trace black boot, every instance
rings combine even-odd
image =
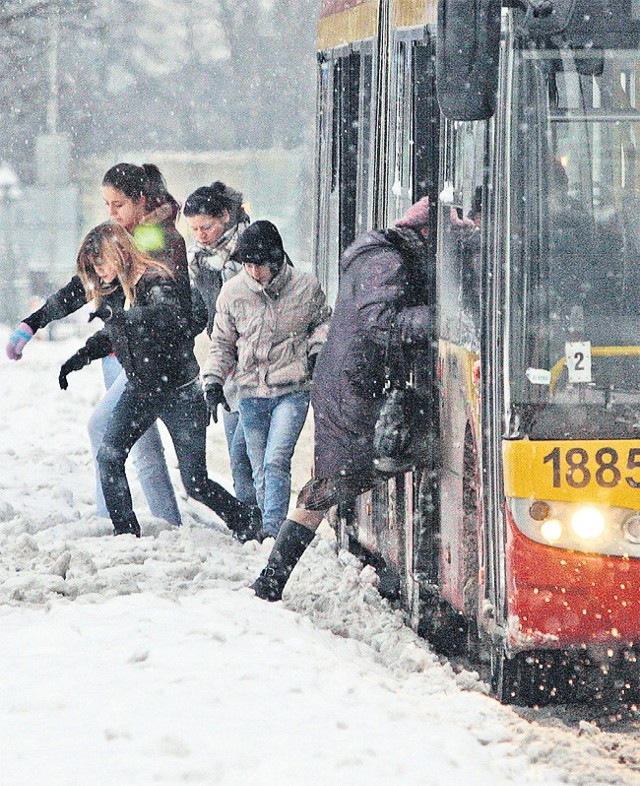
[[[257,597],[270,601],[277,601],[281,599],[284,587],[292,571],[304,552],[315,536],[315,532],[287,518],[283,523],[265,567],[258,578],[251,586]]]
[[[135,537],[140,538],[141,534],[140,526],[134,513],[131,517],[123,521],[113,522],[114,528],[114,535],[133,534]]]
[[[259,540],[262,533],[262,515],[260,509],[257,505],[245,505],[242,513],[232,527],[232,532],[235,538],[242,543],[252,540]]]

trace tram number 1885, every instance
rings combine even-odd
[[[617,486],[622,482],[626,482],[631,488],[640,488],[640,481],[626,475],[623,476],[623,472],[636,469],[640,471],[640,448],[629,448],[625,466],[621,469],[618,452],[614,448],[605,446],[597,451],[592,458],[584,448],[573,448],[566,450],[563,457],[560,447],[556,447],[543,458],[544,463],[550,463],[553,470],[553,486],[557,488],[561,487],[563,477],[562,472],[564,460],[564,478],[567,484],[574,488],[585,488],[592,480],[600,486],[610,488]]]

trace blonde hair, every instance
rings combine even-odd
[[[130,303],[135,304],[135,286],[141,274],[149,268],[173,279],[175,275],[169,267],[146,254],[137,247],[132,236],[120,225],[110,222],[105,222],[92,229],[83,240],[77,258],[77,270],[85,288],[88,301],[94,300],[98,307],[103,297],[116,291],[118,285],[115,281],[107,284],[101,280],[95,269],[94,265],[108,255],[109,261],[114,264],[117,272],[117,279]]]

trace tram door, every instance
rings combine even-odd
[[[390,226],[416,200],[428,194],[433,205],[437,197],[439,150],[439,116],[435,96],[434,50],[432,42],[420,31],[420,38],[396,37],[390,78],[393,88],[390,93],[389,130],[389,181],[387,185],[387,222]],[[423,517],[433,518],[437,509],[435,495],[429,492],[428,499],[421,478],[433,476],[433,466],[401,475],[381,483],[370,492],[361,496],[356,503],[355,517],[359,524],[358,541],[384,558],[386,564],[393,567],[404,593],[411,595],[414,590],[414,575],[424,567],[420,555],[420,532],[428,528]],[[434,385],[435,373],[435,342],[431,342],[429,348],[412,356],[411,382],[422,392],[427,392],[434,402],[432,424],[437,432],[437,398]],[[431,291],[435,294],[435,220],[434,216],[428,256]],[[411,597],[405,597],[405,601],[411,602]]]
[[[373,59],[371,53],[371,44],[363,43],[355,52],[351,48],[343,54],[334,52],[319,63],[319,105],[317,139],[319,144],[317,177],[318,191],[315,235],[317,244],[315,254],[317,274],[331,305],[335,302],[338,286],[338,264],[340,256],[359,234],[370,226],[372,181],[371,168],[372,103],[371,99]]]

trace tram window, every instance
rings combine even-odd
[[[389,216],[398,217],[415,201],[427,193],[434,197],[437,191],[439,128],[439,110],[436,98],[433,48],[430,39],[420,40],[397,41],[394,50],[394,101],[392,165],[389,175]]]
[[[446,337],[463,343],[471,349],[477,349],[479,342],[480,316],[480,287],[482,191],[483,184],[485,124],[481,122],[454,122],[446,121],[444,137],[445,167],[445,178],[453,194],[453,202],[447,201],[440,206],[441,279],[440,290],[441,318],[441,330]]]
[[[337,149],[338,162],[337,171],[338,175],[340,227],[340,254],[356,237],[356,187],[358,170],[357,165],[359,108],[360,64],[360,53],[352,53],[341,59],[334,83],[334,138]]]
[[[355,238],[361,218],[357,206],[363,186],[359,176],[367,174],[368,168],[359,158],[360,145],[363,138],[360,128],[364,104],[361,88],[361,61],[371,70],[371,57],[362,58],[356,51],[343,56],[328,55],[320,64],[319,98],[321,103],[318,131],[319,146],[317,159],[318,211],[317,218],[319,239],[315,254],[316,268],[330,303],[334,302],[338,286],[338,264],[341,253]],[[371,126],[367,120],[367,130]]]
[[[563,52],[524,52],[518,66],[515,92],[522,114],[529,141],[527,147],[515,143],[512,183],[510,341],[510,389],[525,415],[524,430],[537,439],[611,434],[612,421],[623,436],[636,436],[634,426],[640,414],[640,238],[638,223],[640,179],[636,155],[640,138],[640,113],[637,106],[636,79],[638,52],[581,52],[574,57],[599,58],[598,67],[587,67]],[[569,372],[565,358],[566,342],[585,342],[592,371],[583,378]],[[540,370],[547,372],[552,384],[541,384]]]
[[[371,99],[372,93],[373,59],[370,53],[362,52],[360,62],[358,118],[357,174],[357,205],[355,233],[357,235],[369,228],[371,220],[373,184],[371,174],[371,157],[372,153],[371,142],[372,114],[373,108]]]
[[[412,202],[413,124],[413,87],[411,83],[412,72],[411,65],[411,43],[404,41],[397,41],[394,50],[394,64],[395,109],[393,121],[393,164],[389,173],[391,180],[388,193],[391,201],[390,213],[394,218],[402,215]]]
[[[439,125],[440,113],[438,107],[435,88],[435,58],[431,40],[414,43],[412,66],[414,92],[413,140],[413,186],[412,203],[425,194],[435,195],[437,191],[437,177],[439,161]]]
[[[316,165],[317,203],[315,244],[315,270],[329,299],[332,303],[337,289],[339,207],[338,202],[338,158],[336,154],[335,136],[334,132],[335,76],[340,66],[331,56],[322,56],[319,60],[319,78],[318,85],[319,109],[317,138],[318,146]]]

